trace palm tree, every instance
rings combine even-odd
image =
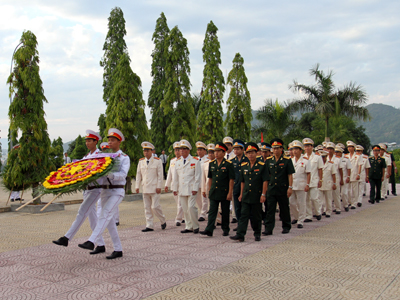
[[[329,118],[344,115],[352,118],[361,119],[365,121],[370,120],[371,118],[367,109],[361,105],[366,104],[368,97],[361,85],[357,85],[351,82],[348,85],[341,89],[336,89],[332,78],[334,74],[330,70],[327,75],[321,70],[320,71],[318,63],[314,68],[310,69],[310,75],[315,77],[316,85],[310,86],[299,84],[296,80],[288,87],[295,93],[300,93],[300,98],[294,99],[290,104],[292,111],[314,111],[324,119],[325,123],[325,138],[328,142]]]
[[[262,131],[266,142],[275,137],[279,137],[286,143],[290,142],[293,137],[297,136],[296,129],[296,121],[292,114],[292,109],[286,101],[281,104],[276,99],[275,103],[272,99],[265,100],[265,105],[258,110],[256,115],[256,119],[260,121],[262,125],[254,126],[253,129],[253,140],[255,135],[260,136]]]

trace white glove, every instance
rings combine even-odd
[[[114,179],[114,174],[113,173],[109,173],[107,176],[107,178],[108,178],[112,180]]]

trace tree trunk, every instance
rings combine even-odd
[[[129,175],[126,179],[126,183],[125,190],[126,194],[132,194],[132,179]]]
[[[39,191],[38,189],[39,185],[38,183],[34,183],[33,185],[32,183],[32,197],[35,198],[38,196],[39,196]],[[37,205],[42,203],[41,201],[41,197],[40,197],[34,201],[33,202],[34,205]]]
[[[328,136],[328,130],[329,118],[327,117],[325,117],[325,141],[327,142],[331,141],[330,140]]]

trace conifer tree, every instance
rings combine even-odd
[[[63,165],[63,143],[61,137],[58,137],[58,140],[54,139],[51,146],[49,154],[52,166],[52,169],[57,169]]]
[[[167,47],[165,48],[167,60],[166,65],[166,93],[161,105],[164,110],[164,115],[170,115],[172,119],[166,131],[167,138],[170,144],[181,139],[187,139],[193,146],[195,142],[195,137],[196,121],[190,93],[190,80],[189,51],[187,47],[187,41],[176,25],[171,31],[166,41]]]
[[[222,140],[224,136],[223,119],[222,120],[223,112],[222,105],[223,101],[223,97],[225,90],[225,84],[223,74],[220,68],[221,61],[220,46],[217,35],[218,29],[211,20],[208,25],[202,49],[203,53],[203,60],[205,64],[203,72],[203,78],[199,113],[197,117],[199,139],[207,144],[215,141]]]
[[[107,128],[118,128],[125,135],[125,140],[121,145],[121,150],[130,157],[131,164],[127,180],[127,192],[131,194],[131,177],[136,175],[137,165],[142,152],[141,143],[148,139],[148,130],[144,111],[145,105],[142,93],[141,80],[139,76],[133,72],[130,66],[130,60],[128,54],[123,54],[115,70],[113,75],[115,79],[114,87],[110,97],[106,113],[106,120]]]
[[[86,146],[85,143],[85,139],[80,135],[76,138],[75,143],[75,145],[74,149],[70,155],[70,158],[73,159],[81,159],[86,155],[88,151]]]
[[[113,73],[118,63],[121,56],[125,53],[127,53],[127,47],[124,38],[126,34],[125,24],[125,20],[121,8],[116,7],[111,10],[110,15],[108,19],[108,31],[105,42],[103,46],[104,54],[100,62],[100,66],[104,68],[103,77],[103,99],[107,104],[111,95],[112,90],[114,85]]]
[[[13,58],[15,66],[7,81],[10,85],[10,93],[15,93],[13,101],[9,107],[9,111],[11,138],[16,138],[17,132],[21,131],[21,136],[19,140],[20,147],[18,151],[18,155],[9,170],[13,174],[8,178],[14,178],[13,186],[26,186],[32,184],[33,188],[33,197],[37,194],[37,186],[48,175],[50,170],[49,153],[51,143],[47,131],[47,124],[44,117],[45,113],[43,108],[44,102],[48,102],[45,97],[41,79],[39,73],[39,59],[36,36],[30,31],[24,31],[21,38],[22,45],[16,52]],[[39,198],[36,202],[40,202]]]
[[[247,82],[248,82],[243,65],[244,61],[240,54],[238,52],[233,60],[233,69],[229,72],[227,81],[230,86],[230,93],[227,102],[227,116],[225,122],[228,136],[242,139],[246,141],[250,138],[252,116],[251,107],[251,101],[250,94],[247,88]]]
[[[100,114],[97,125],[98,125],[99,129],[99,133],[100,135],[103,139],[105,138],[107,134],[106,129],[107,129],[106,122],[106,115],[104,114]]]
[[[162,107],[161,106],[161,102],[165,95],[166,91],[166,69],[165,71],[166,63],[167,48],[166,40],[170,31],[167,24],[167,20],[163,12],[157,20],[155,30],[152,37],[152,41],[154,42],[154,49],[151,55],[152,56],[151,75],[153,78],[152,84],[148,98],[148,105],[151,109],[150,134],[150,138],[156,149],[162,150],[166,150],[171,146],[165,133],[169,124],[171,119],[170,115],[165,115]]]

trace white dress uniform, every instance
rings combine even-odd
[[[306,194],[305,190],[307,183],[307,176],[310,172],[310,168],[309,161],[302,156],[296,161],[296,157],[291,158],[295,169],[295,173],[293,175],[292,194],[289,199],[290,206],[290,210],[293,217],[293,220],[297,220],[297,225],[302,225],[306,217]]]
[[[12,191],[10,195],[10,199],[14,200],[18,199],[19,201],[20,197],[20,191]]]
[[[226,152],[224,156],[224,158],[228,160],[232,160],[232,159],[237,156],[234,153],[233,148],[232,151],[230,153]],[[230,209],[232,213],[232,218],[236,219],[235,209],[234,205],[234,201],[231,201],[230,205]],[[223,139],[223,143],[231,143],[233,146],[233,139],[230,137],[228,136]]]
[[[173,175],[174,174],[175,166],[177,159],[176,157],[175,157],[171,159],[166,181],[165,183],[165,187],[167,187],[171,189],[172,191],[172,187],[175,179]],[[175,219],[175,223],[182,223],[183,217],[183,210],[178,196],[173,195],[176,203],[177,205],[177,214]]]
[[[199,218],[201,217],[205,219],[206,219],[208,209],[209,205],[208,197],[203,197],[203,196],[202,192],[207,190],[202,188],[202,184],[200,184],[200,188],[198,193],[197,194],[196,201],[199,211]],[[206,155],[202,157],[197,157],[200,163],[200,168],[204,171],[203,166],[209,162],[207,155]],[[202,177],[204,177],[203,172],[202,173]]]
[[[142,190],[145,213],[146,221],[146,228],[154,229],[153,216],[153,211],[159,220],[160,220],[161,224],[165,224],[166,220],[161,208],[160,201],[160,197],[161,193],[157,194],[155,189],[161,189],[163,182],[163,168],[162,163],[160,159],[153,156],[148,160],[147,158],[140,158],[137,168],[136,183],[136,190],[141,186]]]
[[[68,239],[71,241],[88,216],[90,226],[93,232],[96,227],[98,220],[96,209],[96,203],[100,197],[102,189],[100,188],[94,188],[94,189],[83,191],[83,201],[79,208],[77,215],[75,220],[68,231],[65,235]],[[101,152],[97,149],[93,153],[89,153],[81,159],[83,160],[91,158]],[[104,246],[105,244],[101,234],[97,242],[98,246]],[[99,185],[103,184],[103,178],[100,178],[97,182],[98,186]],[[94,184],[91,185],[93,188]]]
[[[178,193],[179,200],[182,206],[184,213],[186,228],[186,230],[195,230],[199,228],[198,215],[198,210],[196,206],[196,199],[197,195],[192,195],[193,190],[194,191],[198,192],[200,187],[201,173],[201,167],[200,162],[189,154],[186,158],[182,157],[178,160],[175,165],[174,176],[173,191]]]
[[[352,166],[351,171],[350,181],[349,198],[349,206],[350,204],[352,208],[355,208],[355,204],[356,204],[358,200],[359,188],[359,180],[356,179],[359,174],[359,170],[361,166],[363,163],[361,156],[355,153],[352,155],[349,153],[344,155],[346,156],[344,157],[348,158]]]
[[[130,167],[130,158],[120,150],[115,153],[119,155],[115,158],[117,161],[117,170],[108,174],[106,177],[103,177],[103,190],[101,192],[101,199],[102,213],[92,234],[88,240],[94,244],[98,244],[105,229],[107,228],[112,240],[114,248],[114,251],[122,251],[122,246],[119,237],[114,217],[118,206],[125,196],[125,188],[104,188],[107,186],[125,186],[126,182],[126,178]]]
[[[332,175],[336,175],[337,171],[337,167],[334,162],[327,157],[327,159],[323,167],[323,180],[322,185],[320,189],[321,193],[321,197],[325,207],[326,216],[330,216],[332,212],[332,193],[333,189],[332,187],[335,182]]]
[[[346,164],[343,159],[335,156],[331,158],[333,159],[327,158],[335,163],[336,169],[336,190],[332,190],[332,195],[334,203],[334,207],[337,213],[341,212],[341,206],[342,208],[341,201],[341,188],[340,182],[342,178],[340,172],[341,169],[343,174],[348,171],[346,169],[345,171],[346,165]],[[347,202],[343,201],[345,206],[346,208],[347,206]]]
[[[314,152],[308,157],[306,153],[303,157],[309,161],[311,178],[310,180],[309,191],[306,197],[306,218],[311,220],[313,215],[312,211],[314,210],[317,216],[321,216],[321,202],[319,198],[319,191],[318,186],[319,180],[319,170],[322,169],[324,165],[321,156],[317,155]]]
[[[361,157],[363,163],[362,164],[361,172],[360,176],[358,198],[358,203],[361,203],[362,205],[363,194],[365,189],[366,183],[366,169],[370,169],[371,167],[369,160],[369,157],[366,155],[362,154]]]
[[[349,179],[351,172],[352,166],[350,161],[347,157],[343,156],[341,158],[343,165],[344,163],[343,172],[343,183],[344,183],[340,188],[341,197],[343,204],[343,206],[346,210],[350,204],[349,195],[350,183],[346,183],[348,177]]]
[[[389,178],[387,178],[388,171],[389,167],[391,167],[392,160],[390,154],[386,152],[385,152],[382,158],[384,158],[386,163],[385,178],[383,182],[382,181],[381,193],[381,197],[383,198],[387,197],[387,193],[389,184]],[[392,171],[393,173],[393,170]]]

